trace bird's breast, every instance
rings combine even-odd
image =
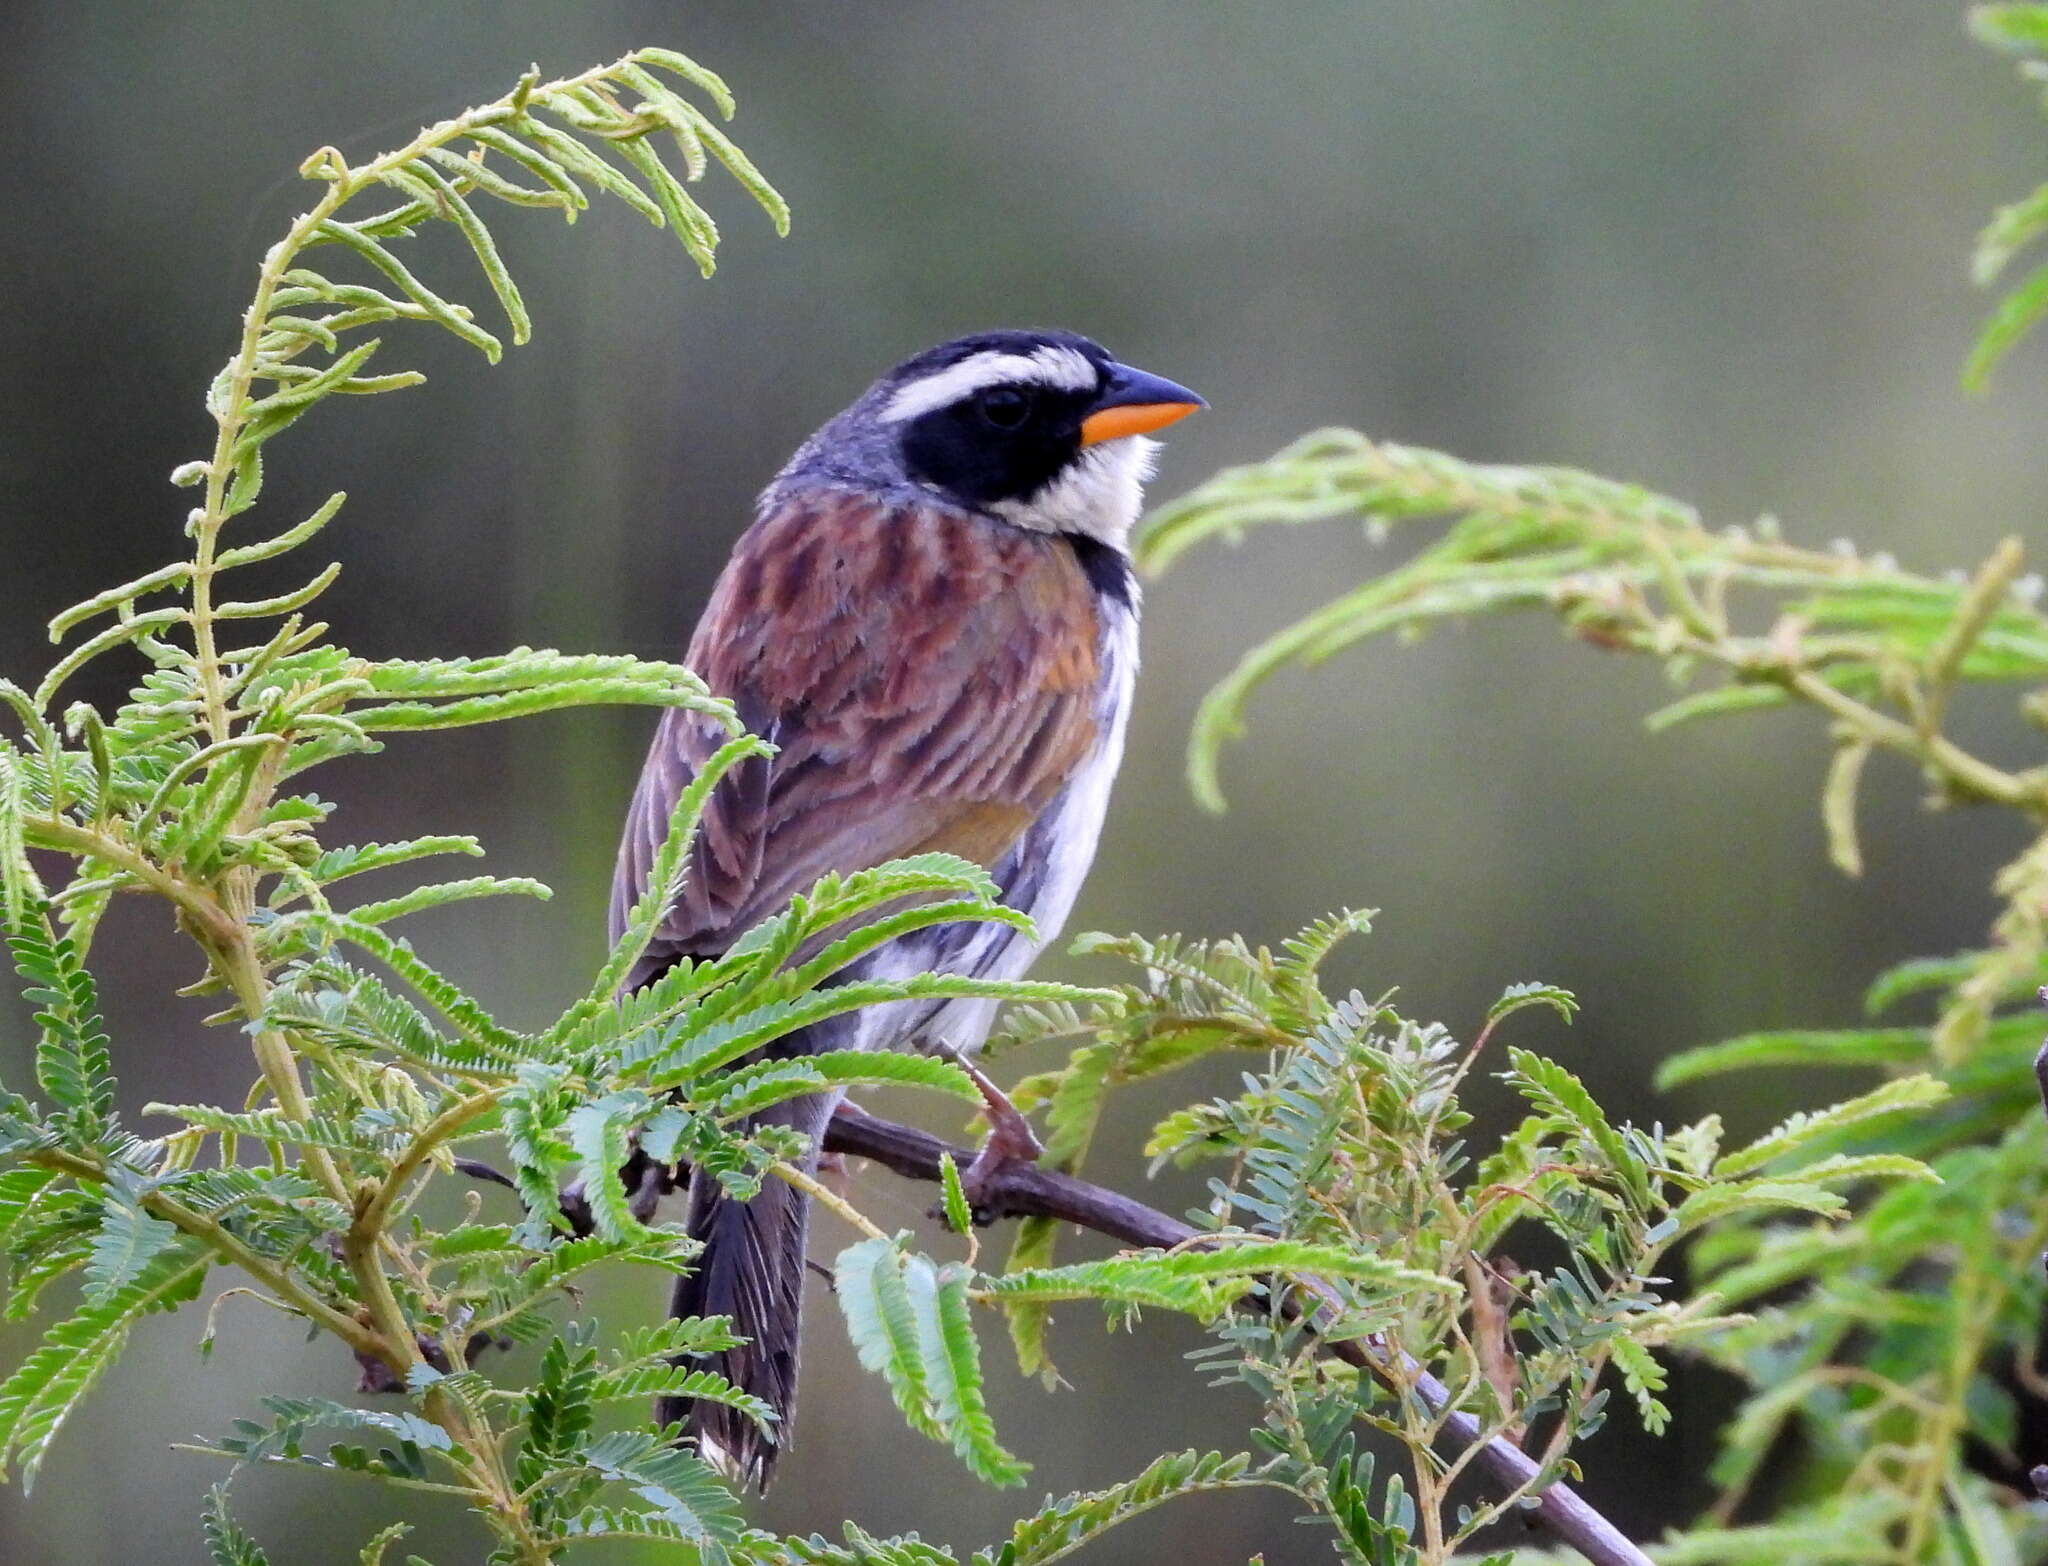
[[[990,870],[1003,901],[1033,919],[1035,939],[1003,924],[965,923],[942,926],[895,943],[878,954],[873,976],[901,978],[920,971],[937,970],[1001,979],[1020,978],[1064,928],[1093,863],[1122,754],[1138,655],[1137,618],[1132,605],[1117,603],[1103,607],[1092,695],[1092,743],[1061,787]],[[928,1048],[940,1043],[969,1054],[980,1048],[995,1020],[998,1004],[987,1000],[959,999],[881,1008],[864,1013],[859,1048],[892,1048],[914,1039]]]
[[[1121,763],[1138,660],[1138,624],[1134,605],[1100,598],[1096,605],[1099,623],[1092,694],[1094,740],[1061,790],[1018,845],[1015,865],[999,867],[997,879],[1003,885],[1007,869],[1014,884],[1005,887],[1005,899],[1032,917],[1042,945],[1061,932],[1095,857],[1114,781]]]

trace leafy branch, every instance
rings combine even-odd
[[[370,368],[385,322],[431,322],[497,359],[501,339],[401,259],[405,240],[433,221],[461,232],[518,343],[531,323],[482,210],[493,202],[577,213],[605,193],[674,232],[708,276],[718,231],[688,187],[720,164],[785,228],[782,201],[691,94],[729,116],[732,97],[716,76],[674,51],[651,49],[557,82],[529,73],[506,95],[357,166],[324,147],[301,170],[324,191],[265,257],[236,350],[208,392],[214,452],[172,475],[201,494],[186,523],[191,556],[76,604],[52,620],[52,637],[83,636],[33,689],[0,683],[21,738],[0,738],[0,912],[36,1014],[39,1105],[0,1093],[0,1222],[16,1315],[67,1273],[81,1275],[84,1299],[0,1385],[0,1446],[32,1481],[58,1428],[119,1353],[136,1318],[192,1301],[213,1266],[238,1268],[249,1292],[335,1335],[365,1366],[365,1389],[403,1388],[415,1412],[291,1404],[276,1442],[224,1441],[238,1462],[297,1455],[304,1430],[333,1423],[397,1438],[377,1454],[335,1446],[333,1465],[467,1498],[508,1562],[553,1560],[570,1539],[645,1529],[717,1551],[742,1533],[730,1498],[704,1464],[656,1431],[625,1439],[594,1432],[579,1400],[652,1379],[696,1397],[731,1396],[708,1371],[660,1377],[625,1367],[585,1388],[581,1339],[557,1333],[549,1313],[593,1266],[687,1266],[691,1245],[610,1195],[629,1143],[712,1168],[744,1192],[797,1150],[739,1129],[748,1113],[790,1095],[882,1080],[962,1092],[959,1072],[941,1061],[817,1058],[777,1078],[743,1064],[753,1051],[823,1016],[864,1004],[956,994],[1071,1004],[1090,991],[926,976],[827,988],[837,972],[885,937],[936,919],[1016,921],[982,870],[939,855],[821,883],[743,950],[622,1001],[613,993],[669,900],[707,794],[724,768],[764,750],[692,673],[673,664],[542,651],[430,661],[355,658],[306,614],[340,569],[331,563],[288,591],[228,597],[226,577],[305,547],[338,515],[342,495],[258,543],[226,542],[260,500],[268,443],[330,396],[399,391],[422,377]],[[320,841],[334,808],[295,780],[337,755],[378,750],[384,736],[602,703],[682,707],[731,740],[680,803],[639,915],[586,994],[537,1034],[508,1028],[386,926],[423,909],[490,894],[547,895],[536,881],[472,876],[339,907],[331,890],[352,877],[478,846],[460,835],[340,848]],[[116,892],[165,898],[207,962],[197,985],[252,1042],[261,1078],[243,1107],[152,1105],[173,1129],[146,1141],[123,1126],[88,962],[99,915]],[[464,1144],[489,1136],[509,1147],[528,1211],[521,1225],[431,1228],[416,1203]],[[139,654],[146,669],[130,701],[113,713],[56,702],[78,672],[115,653]],[[471,1358],[498,1343],[549,1334],[541,1386],[516,1396],[482,1382]],[[597,1200],[594,1236],[564,1234],[557,1185],[580,1165]],[[215,1503],[208,1534],[221,1559],[261,1555]],[[870,915],[908,897],[935,907],[864,931]],[[700,1352],[717,1334],[687,1322],[665,1351]],[[611,1485],[640,1498],[624,1508],[600,1497]]]
[[[1280,944],[1084,936],[1081,949],[1135,968],[1135,981],[1101,988],[932,973],[878,979],[865,959],[916,930],[975,921],[1029,928],[982,867],[935,853],[821,879],[719,957],[679,964],[633,995],[619,993],[677,892],[709,794],[731,767],[771,753],[693,673],[673,664],[544,650],[426,660],[357,658],[309,617],[337,564],[275,592],[226,584],[321,537],[343,497],[250,543],[231,540],[261,499],[269,443],[325,399],[414,386],[417,372],[370,367],[387,322],[436,324],[495,360],[503,339],[409,264],[405,241],[439,221],[460,233],[517,344],[531,321],[483,214],[499,204],[579,213],[599,193],[670,229],[708,275],[718,230],[690,191],[717,163],[784,227],[784,205],[718,125],[732,99],[716,76],[670,50],[642,50],[590,73],[514,89],[360,165],[324,147],[301,170],[323,193],[266,255],[236,349],[208,392],[214,450],[172,476],[194,490],[189,556],[60,612],[52,636],[78,638],[35,687],[0,681],[0,920],[35,1014],[34,1100],[0,1088],[0,1232],[11,1316],[63,1299],[41,1343],[0,1382],[0,1452],[32,1483],[57,1433],[145,1316],[194,1304],[213,1274],[334,1339],[362,1365],[364,1405],[281,1394],[200,1448],[240,1466],[289,1463],[461,1499],[493,1539],[493,1566],[541,1566],[597,1538],[658,1541],[680,1562],[843,1565],[955,1560],[914,1538],[780,1538],[749,1528],[725,1480],[668,1425],[610,1416],[622,1401],[683,1397],[774,1415],[699,1359],[738,1345],[717,1316],[604,1332],[576,1315],[579,1285],[602,1269],[688,1270],[697,1246],[658,1206],[686,1168],[745,1200],[772,1178],[802,1183],[861,1233],[835,1268],[848,1331],[906,1419],[988,1484],[1021,1484],[1030,1466],[993,1427],[976,1318],[1001,1314],[1024,1373],[1050,1377],[1054,1313],[1092,1305],[1115,1326],[1171,1309],[1213,1333],[1200,1368],[1256,1395],[1255,1455],[1169,1453],[1128,1481],[1048,1502],[975,1566],[1048,1564],[1173,1495],[1260,1485],[1290,1492],[1346,1560],[1441,1566],[1523,1506],[1598,1563],[1645,1559],[1567,1485],[1617,1383],[1648,1429],[1666,1425],[1664,1355],[1685,1344],[1754,1370],[1757,1345],[1783,1353],[1772,1308],[1731,1315],[1791,1278],[1811,1281],[1831,1345],[1800,1383],[1815,1398],[1853,1367],[1885,1390],[1869,1423],[1926,1416],[1959,1437],[1980,1361],[2022,1300],[1987,1249],[1953,1271],[1970,1361],[1912,1378],[1831,1358],[1852,1296],[1818,1257],[1851,1234],[1903,1297],[1926,1250],[1915,1224],[1976,1222],[2040,1167],[2019,1140],[1987,1171],[1899,1131],[1912,1115],[1994,1103],[1962,1023],[1942,1051],[1871,1041],[1896,1079],[1729,1151],[1714,1116],[1670,1131],[1614,1122],[1564,1067],[1491,1040],[1511,1012],[1573,1003],[1548,985],[1511,987],[1469,1045],[1358,994],[1326,994],[1320,965],[1369,915],[1339,913]],[[1328,436],[1269,470],[1227,475],[1154,529],[1154,562],[1212,533],[1322,510],[1464,514],[1435,570],[1332,610],[1313,637],[1264,650],[1204,730],[1211,744],[1259,678],[1383,628],[1494,602],[1555,601],[1581,633],[1828,710],[1845,752],[1903,750],[1953,795],[2042,812],[2043,779],[1966,754],[1942,727],[1960,682],[2035,673],[2048,642],[2004,554],[1939,605],[1885,566],[1885,591],[1770,540],[1715,543],[1669,503],[1580,476],[1490,471]],[[356,900],[354,879],[481,849],[463,834],[331,845],[333,808],[300,780],[394,735],[601,703],[680,708],[719,748],[677,802],[645,886],[607,959],[544,1028],[511,1026],[394,928],[419,910],[547,889],[524,877],[462,876]],[[1048,1162],[999,1176],[993,1207],[1023,1217],[1005,1267],[932,1256],[806,1175],[804,1140],[757,1117],[787,1099],[887,1084],[972,1101],[973,1081],[950,1059],[829,1052],[779,1060],[774,1046],[857,1007],[958,998],[1010,1003],[997,1051],[1054,1051],[1012,1095],[1048,1122]],[[205,963],[193,985],[253,1047],[258,1079],[238,1101],[149,1105],[147,1136],[126,1126],[91,965],[100,914],[121,893],[162,899]],[[1213,1060],[1242,1065],[1239,1092],[1175,1108],[1147,1138],[1156,1174],[1207,1168],[1207,1202],[1186,1222],[1079,1179],[1111,1093]],[[2039,927],[2024,924],[2044,864],[2026,862],[1997,951],[1893,980],[1887,993],[1977,985],[1986,1036]],[[939,1182],[953,1227],[970,1226],[959,1149],[847,1112],[827,1140]],[[1953,1468],[1892,1458],[1916,1497],[1898,1530],[1973,1516]],[[1484,1152],[1459,1099],[1481,1063],[1497,1065],[1526,1113]],[[113,655],[143,667],[128,702],[58,705],[73,676]],[[1737,633],[1723,603],[1732,584],[1805,595],[1770,634]],[[203,1521],[218,1566],[267,1566],[219,1489]],[[1672,1246],[1696,1236],[1720,1293],[1686,1300],[1662,1280]],[[1133,1252],[1060,1262],[1062,1220],[1138,1245]],[[448,1177],[491,1181],[449,1222],[421,1198]],[[1466,1474],[1489,1475],[1491,1500],[1456,1504]],[[1402,1461],[1383,1473],[1360,1440],[1377,1435]],[[524,1380],[496,1349],[538,1346]],[[1554,1259],[1546,1271],[1516,1262],[1525,1237]]]
[[[1369,578],[1250,651],[1203,702],[1188,760],[1197,794],[1220,807],[1219,761],[1259,687],[1289,667],[1316,664],[1390,632],[1412,640],[1439,621],[1512,610],[1539,611],[1591,648],[1654,659],[1683,694],[1648,718],[1651,729],[1775,708],[1803,707],[1824,719],[1832,752],[1819,798],[1827,848],[1838,869],[1855,876],[1866,860],[1856,803],[1868,761],[1894,755],[1917,768],[1934,807],[1979,803],[2015,812],[2032,840],[1993,880],[2001,907],[1982,949],[1903,963],[1871,984],[1870,1016],[1927,996],[1937,1007],[1930,1025],[1771,1030],[1683,1052],[1665,1062],[1666,1085],[1737,1071],[1800,1066],[1878,1070],[1881,1085],[1831,1110],[1793,1116],[1751,1148],[1710,1165],[1725,1181],[1691,1194],[1675,1212],[1681,1228],[1712,1219],[1689,1264],[1722,1308],[1755,1310],[1747,1323],[1694,1340],[1696,1350],[1751,1385],[1713,1473],[1723,1492],[1706,1525],[1671,1541],[1668,1558],[1695,1562],[2032,1559],[2041,1544],[2019,1440],[2021,1407],[2048,1394],[2035,1354],[2045,1295],[2038,1254],[2048,1239],[2048,1156],[2029,1071],[2042,1031],[2031,1001],[2048,976],[2048,762],[1994,756],[1956,738],[1949,721],[1968,687],[2010,691],[2023,724],[2048,730],[2048,614],[2019,537],[2006,538],[1973,570],[1926,575],[1842,541],[1822,550],[1792,542],[1774,519],[1712,529],[1692,508],[1642,488],[1560,468],[1483,465],[1342,430],[1319,430],[1261,462],[1224,472],[1152,518],[1139,552],[1155,571],[1210,540],[1239,541],[1255,528],[1355,520],[1377,539],[1397,527],[1439,526],[1407,563]],[[2034,273],[1997,307],[1965,372],[1973,385],[2048,311],[2048,278]],[[2048,228],[2048,202],[2039,191],[1999,213],[1979,240],[1976,275],[1985,284]],[[1995,4],[1971,12],[1979,37],[2028,56],[2048,51],[2048,6]],[[1783,1181],[1784,1156],[1804,1146],[1809,1176],[1831,1170],[1902,1180],[1858,1210]],[[1682,1164],[1718,1145],[1718,1123],[1703,1122],[1667,1140]],[[1770,1470],[1799,1501],[1742,1527]],[[1613,1356],[1636,1396],[1654,1395],[1654,1368],[1619,1346]],[[1591,1100],[1544,1091],[1583,1117]],[[1794,1478],[1783,1472],[1787,1438],[1798,1454]],[[1898,1160],[1926,1160],[1932,1183]],[[1535,1085],[1552,1073],[1519,1066]]]
[[[1452,526],[1408,564],[1369,581],[1253,649],[1204,702],[1190,751],[1190,775],[1204,801],[1220,806],[1216,769],[1222,745],[1241,731],[1246,700],[1281,668],[1319,663],[1375,635],[1416,632],[1441,619],[1530,607],[1558,614],[1572,635],[1601,648],[1651,654],[1679,684],[1722,676],[1650,717],[1653,730],[1709,716],[1806,702],[1832,718],[1838,756],[1887,749],[1917,762],[1940,797],[2001,803],[2040,816],[2048,813],[2048,769],[2005,769],[1964,749],[1942,731],[1950,700],[1961,683],[2048,678],[2048,618],[2040,610],[2040,578],[2022,576],[2022,541],[2008,537],[1974,575],[1931,579],[1841,545],[1822,551],[1786,543],[1773,521],[1712,531],[1691,508],[1643,489],[1564,469],[1481,465],[1336,429],[1308,435],[1264,462],[1229,470],[1153,516],[1140,546],[1143,563],[1159,571],[1207,539],[1239,540],[1254,527],[1356,516],[1378,533],[1398,525],[1451,516]],[[1838,760],[1829,816],[1838,863],[1861,863],[1853,829],[1854,773]],[[2029,703],[2028,715],[2048,727],[2048,709]]]
[[[402,1395],[397,1410],[271,1395],[259,1420],[200,1445],[240,1466],[288,1461],[463,1499],[495,1539],[492,1561],[535,1566],[595,1538],[659,1539],[702,1561],[848,1561],[909,1542],[781,1540],[748,1529],[721,1479],[667,1427],[601,1428],[597,1408],[649,1396],[713,1399],[765,1420],[772,1412],[691,1359],[733,1347],[730,1323],[708,1318],[639,1329],[607,1349],[592,1324],[558,1321],[578,1282],[600,1267],[688,1268],[695,1248],[620,1172],[703,1168],[741,1198],[770,1178],[802,1179],[799,1141],[751,1117],[788,1098],[884,1083],[973,1099],[971,1081],[947,1060],[836,1052],[777,1062],[761,1052],[826,1018],[864,1006],[963,996],[1019,1003],[1023,1019],[1067,1019],[1093,1037],[1061,1072],[1062,1134],[1077,1159],[1108,1088],[1252,1039],[1282,1049],[1327,1012],[1312,966],[1355,918],[1306,931],[1282,969],[1243,992],[1232,1028],[1165,1019],[1186,996],[936,974],[848,979],[845,971],[889,941],[938,924],[1023,921],[980,867],[932,854],[820,881],[718,960],[683,964],[635,995],[617,993],[675,894],[704,805],[725,771],[769,750],[687,669],[628,658],[540,651],[434,660],[356,658],[307,615],[340,570],[330,563],[285,591],[228,597],[226,580],[310,544],[340,513],[342,495],[258,542],[228,542],[260,500],[269,443],[327,397],[403,390],[421,377],[369,368],[385,322],[427,321],[497,358],[501,339],[402,260],[403,241],[437,220],[461,232],[518,343],[531,323],[482,212],[492,202],[577,213],[599,191],[672,229],[708,274],[717,231],[685,187],[719,162],[783,225],[781,199],[675,82],[731,112],[724,85],[681,55],[646,49],[595,72],[515,89],[359,166],[324,148],[301,171],[325,190],[266,255],[238,345],[208,394],[215,450],[173,476],[201,494],[187,521],[190,556],[61,611],[51,634],[82,637],[33,689],[0,682],[20,737],[0,738],[0,914],[35,1013],[37,1102],[0,1089],[0,1234],[16,1316],[74,1275],[81,1297],[0,1385],[0,1449],[32,1483],[55,1436],[145,1315],[193,1303],[217,1267],[240,1274],[234,1288],[327,1332],[363,1365],[363,1392]],[[589,986],[540,1030],[509,1027],[391,928],[417,911],[490,895],[547,895],[528,878],[466,876],[348,903],[344,882],[479,847],[461,834],[330,847],[331,806],[298,780],[332,758],[380,749],[384,736],[600,703],[681,707],[726,742],[683,794],[626,929]],[[1019,1483],[1029,1466],[999,1444],[984,1399],[975,1309],[1041,1323],[1055,1303],[1180,1310],[1223,1328],[1286,1277],[1312,1278],[1347,1314],[1456,1290],[1445,1276],[1375,1256],[1353,1241],[1216,1227],[1200,1249],[1023,1268],[997,1276],[923,1256],[811,1182],[869,1236],[839,1259],[850,1323],[905,1414],[991,1484]],[[164,899],[206,963],[195,985],[252,1044],[260,1077],[240,1105],[151,1104],[146,1139],[124,1126],[89,962],[100,913],[128,891]],[[1175,1493],[1276,1483],[1315,1503],[1330,1488],[1279,1451],[1266,1464],[1185,1453],[1124,1484],[1047,1503],[998,1553],[1004,1562],[1049,1561]],[[509,1157],[515,1221],[430,1223],[420,1199],[439,1176],[477,1169],[480,1143]],[[1259,966],[1233,942],[1175,954],[1141,943],[1188,991],[1215,996]],[[112,713],[58,698],[82,669],[121,653],[145,666],[131,699]],[[204,1520],[222,1566],[258,1566],[266,1557],[215,1492]],[[493,1347],[543,1342],[537,1378],[521,1387],[486,1373]],[[676,143],[680,178],[654,150],[657,136]]]

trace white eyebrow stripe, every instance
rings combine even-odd
[[[982,351],[898,389],[883,410],[883,418],[891,423],[906,420],[954,403],[987,387],[1005,383],[1028,383],[1068,390],[1091,390],[1099,383],[1096,367],[1086,356],[1071,348],[1047,344],[1028,355],[996,350]]]

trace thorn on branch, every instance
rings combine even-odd
[[[458,1158],[452,1163],[455,1171],[472,1178],[516,1190],[516,1182],[492,1165],[474,1159]]]

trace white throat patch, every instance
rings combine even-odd
[[[1122,550],[1143,506],[1143,485],[1156,468],[1159,442],[1135,434],[1084,447],[1060,474],[1029,497],[992,503],[989,510],[1016,525],[1044,532],[1081,534]]]
[[[1074,349],[1048,344],[1027,355],[996,350],[977,353],[905,385],[894,393],[881,414],[886,422],[900,422],[951,405],[979,391],[998,384],[1032,384],[1060,390],[1091,390],[1098,385],[1098,370],[1087,357]]]

